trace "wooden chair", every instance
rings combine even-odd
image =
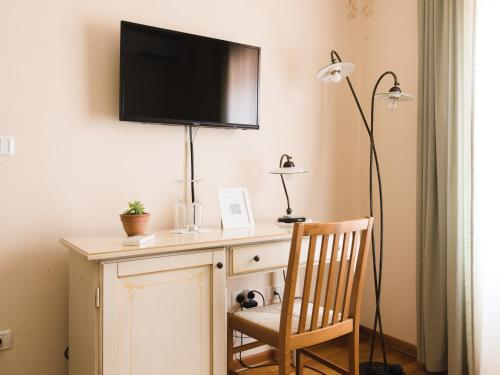
[[[266,344],[277,348],[280,375],[289,375],[291,370],[291,350],[297,350],[296,374],[303,374],[303,355],[306,355],[342,374],[359,374],[359,321],[363,286],[373,224],[373,218],[333,223],[296,223],[294,227],[284,292],[282,303],[269,305],[228,314],[227,347],[227,358],[228,374],[235,374],[233,364],[233,354]],[[347,335],[349,340],[349,370],[332,363],[312,352],[306,348]],[[233,329],[254,338],[259,341],[233,348]],[[301,297],[296,297],[297,282],[301,257],[306,260]],[[309,236],[309,247],[302,249],[303,240]],[[333,246],[328,245],[333,242]]]

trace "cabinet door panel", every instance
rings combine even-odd
[[[212,356],[216,343],[214,339],[215,329],[213,325],[213,303],[217,296],[224,293],[224,272],[213,265],[212,255],[208,259],[205,254],[195,259],[189,254],[190,264],[180,262],[181,268],[149,273],[141,266],[141,273],[118,277],[119,264],[115,263],[104,265],[103,336],[103,375],[156,375],[179,374],[193,375],[214,374]],[[159,264],[165,263],[165,259],[158,258]],[[157,270],[156,266],[152,263],[151,270]],[[214,279],[219,288],[214,289]]]

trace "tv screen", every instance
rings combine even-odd
[[[121,26],[120,70],[120,120],[169,124],[176,124],[259,129],[259,70],[260,48],[226,41],[122,21]]]

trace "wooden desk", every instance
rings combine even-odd
[[[173,234],[168,231],[157,231],[155,241],[140,247],[122,246],[123,236],[61,239],[61,243],[69,248],[69,340],[70,350],[69,375],[154,375],[161,374],[184,375],[198,374],[226,375],[226,279],[236,276],[285,268],[288,260],[292,228],[267,223],[251,229],[229,230],[214,229],[206,233],[192,234]]]

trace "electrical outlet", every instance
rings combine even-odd
[[[6,330],[0,330],[0,350],[7,350],[12,348],[13,340],[13,336],[11,328]]]
[[[0,155],[14,155],[15,153],[15,141],[14,137],[10,136],[0,136]]]
[[[283,298],[283,292],[282,294],[283,289],[282,286],[271,286],[267,288],[267,293],[268,299],[269,299],[274,303],[279,302],[280,300],[278,296],[278,295],[275,294],[275,292],[279,294],[280,297]]]

